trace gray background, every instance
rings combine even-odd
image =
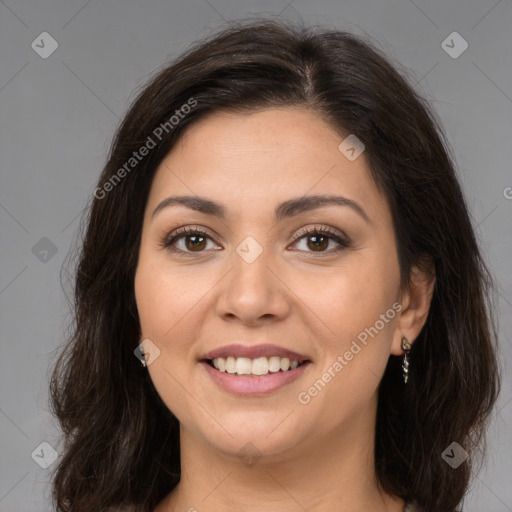
[[[511,373],[507,363],[511,353],[511,311],[512,293],[510,217],[512,210],[511,140],[512,86],[512,6],[509,0],[458,0],[431,2],[418,0],[278,1],[192,0],[188,2],[71,0],[0,0],[0,127],[1,157],[0,220],[1,240],[0,303],[2,352],[0,378],[0,511],[49,511],[49,469],[40,468],[36,461],[48,460],[50,449],[38,447],[43,440],[59,451],[58,432],[47,407],[49,365],[64,336],[71,315],[58,275],[77,236],[81,213],[91,196],[115,129],[139,85],[160,65],[228,20],[257,14],[304,20],[371,36],[394,61],[407,68],[413,84],[434,103],[453,147],[474,223],[498,286],[496,313],[499,317],[504,384],[490,432],[489,458],[465,502],[465,511],[503,512],[512,510]],[[450,57],[441,44],[455,30],[470,46],[457,58]],[[45,30],[58,42],[58,49],[44,60],[30,45],[34,41],[49,51],[49,40],[38,37]],[[448,43],[459,50],[459,42]]]

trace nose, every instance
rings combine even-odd
[[[283,320],[290,314],[291,306],[291,294],[286,284],[280,276],[272,257],[264,250],[254,261],[249,262],[234,252],[232,269],[219,284],[220,289],[217,302],[217,313],[222,319],[232,321],[237,319],[242,323],[249,326],[255,326]]]

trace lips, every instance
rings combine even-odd
[[[229,394],[244,397],[266,396],[275,393],[299,379],[311,368],[312,363],[308,362],[304,363],[296,368],[285,372],[281,371],[261,376],[254,376],[231,374],[222,372],[209,365],[206,361],[200,361],[200,366],[209,378],[221,389]]]

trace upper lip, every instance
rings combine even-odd
[[[296,360],[300,362],[310,360],[309,356],[272,344],[263,344],[250,346],[241,344],[231,344],[213,350],[203,355],[202,360],[210,360],[221,357],[225,358],[231,356],[236,358],[241,357],[246,357],[251,359],[255,359],[261,357],[271,357],[276,356],[290,359],[291,361]]]

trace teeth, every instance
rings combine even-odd
[[[252,366],[251,359],[243,357],[236,359],[236,373],[240,375],[251,374]]]
[[[236,371],[236,359],[233,357],[228,357],[225,362],[225,370],[227,373],[234,374]],[[220,359],[222,358],[217,358]]]
[[[273,356],[269,358],[265,357],[261,357],[254,359],[243,357],[237,358],[230,356],[226,358],[221,357],[213,359],[213,364],[216,369],[222,372],[226,372],[230,374],[247,375],[254,375],[259,376],[279,372],[280,370],[284,372],[295,369],[299,366],[299,361],[295,360],[290,361],[290,358],[281,358],[278,356]]]
[[[252,360],[251,369],[251,373],[255,375],[264,375],[268,374],[269,370],[269,362],[267,358],[265,357],[261,357],[256,359]]]
[[[274,356],[269,358],[268,362],[269,362],[268,366],[268,370],[273,373],[278,372],[281,368],[281,358],[277,356]]]

